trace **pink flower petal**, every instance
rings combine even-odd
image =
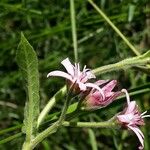
[[[130,116],[126,115],[118,115],[117,117],[119,121],[119,122],[124,123],[129,123],[130,121]]]
[[[103,90],[103,91],[107,92],[111,92],[114,88],[116,86],[117,82],[116,80],[113,80],[111,81],[102,88]]]
[[[72,76],[74,76],[74,67],[71,63],[69,59],[70,58],[65,58],[67,59],[64,59],[61,63],[66,69],[68,73]]]
[[[133,132],[134,130],[134,132],[137,136],[143,148],[144,146],[144,136],[140,129],[137,127],[128,126]]]
[[[81,91],[85,91],[87,88],[85,84],[81,82],[78,83],[78,84]]]
[[[77,76],[79,77],[81,74],[80,68],[80,64],[78,62],[77,67]]]
[[[86,72],[88,80],[89,79],[96,78],[96,76],[90,71],[92,70],[90,70]]]
[[[91,83],[85,83],[86,86],[89,87],[97,89],[101,94],[103,98],[104,100],[105,98],[105,97],[104,93],[100,87],[95,84]]]
[[[68,74],[64,72],[60,71],[53,71],[49,73],[48,73],[47,77],[54,76],[62,77],[67,79],[71,81],[72,81],[72,77]]]
[[[136,106],[136,101],[131,101],[128,105],[127,109],[125,113],[125,114],[130,113],[131,113],[136,109],[137,105]]]
[[[130,97],[128,91],[125,89],[123,89],[120,91],[126,94],[127,103],[129,106],[130,101]]]
[[[94,83],[98,86],[99,86],[109,81],[110,80],[99,80]]]
[[[107,99],[111,100],[114,100],[121,95],[122,95],[122,92],[118,91],[119,92],[110,92],[109,98]],[[105,93],[106,98],[107,96],[107,94]]]

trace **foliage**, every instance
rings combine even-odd
[[[35,0],[25,1],[15,1],[1,0],[0,5],[0,52],[0,64],[1,68],[0,79],[0,128],[4,129],[19,125],[19,127],[12,131],[1,133],[1,140],[12,136],[15,134],[20,132],[20,125],[23,121],[23,112],[26,99],[25,92],[22,82],[22,76],[19,72],[15,58],[17,48],[20,38],[20,32],[22,31],[33,46],[38,56],[39,63],[40,93],[41,100],[40,107],[43,108],[51,97],[63,86],[65,82],[59,79],[47,79],[46,76],[48,72],[57,68],[60,68],[59,64],[61,60],[67,57],[74,59],[73,46],[71,31],[71,25],[69,1],[48,0],[42,1]],[[87,1],[82,1],[76,0],[75,5],[77,32],[78,54],[79,60],[83,65],[86,64],[93,69],[101,66],[120,61],[126,58],[133,57],[134,54],[118,35],[96,11]],[[141,54],[145,53],[150,47],[149,32],[150,25],[149,21],[150,5],[148,0],[135,0],[133,1],[129,0],[107,1],[103,0],[94,2],[109,16],[109,18],[120,30],[138,50]],[[126,148],[131,149],[135,149],[136,145],[133,145],[137,139],[125,132],[122,133],[115,130],[99,129],[90,129],[82,128],[78,129],[69,127],[71,128],[62,128],[59,133],[55,133],[40,144],[37,149],[67,149],[71,150],[78,149],[117,149],[121,150]],[[125,87],[131,91],[134,99],[138,101],[139,105],[142,110],[149,110],[149,101],[150,97],[149,92],[149,81],[150,83],[149,75],[141,68],[136,66],[131,69],[125,68],[125,71],[116,71],[98,76],[102,79],[106,79],[110,78],[119,80],[120,85],[119,89]],[[119,100],[106,109],[106,108],[92,112],[80,116],[77,120],[84,121],[101,121],[106,120],[113,116],[117,111],[121,110],[123,104],[123,100]],[[20,149],[24,139],[24,135],[19,135],[19,137],[7,142],[1,142],[0,149],[7,149],[13,146],[14,149]],[[150,144],[150,140],[149,122],[147,119],[146,124],[147,124],[143,130],[146,137],[145,144],[145,149],[149,150]],[[47,127],[49,123],[58,114],[53,114],[48,116],[44,125],[42,125]],[[61,99],[52,112],[60,111],[63,104],[63,99]],[[29,46],[28,50],[33,48]],[[37,70],[31,73],[37,73]],[[36,87],[38,92],[38,84]],[[22,40],[25,40],[22,35]]]

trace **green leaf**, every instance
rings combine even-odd
[[[24,117],[24,127],[23,129],[27,136],[27,139],[31,139],[31,135],[32,137],[34,135],[36,130],[37,118],[39,114],[39,81],[38,64],[38,60],[35,52],[32,47],[23,34],[22,32],[21,34],[21,40],[18,46],[16,57],[17,61],[17,63],[22,73],[23,78],[25,82],[26,92],[27,96],[27,100],[25,108]]]
[[[92,129],[88,129],[89,136],[90,140],[90,143],[92,147],[92,150],[98,150],[97,145],[96,138],[94,133]]]
[[[11,136],[9,136],[9,137],[2,140],[0,140],[0,145],[1,145],[8,142],[12,141],[17,138],[21,136],[22,134],[23,133],[18,133],[16,134],[15,134]]]
[[[131,22],[133,19],[135,12],[135,5],[131,4],[129,4],[129,8],[128,17],[128,22]]]

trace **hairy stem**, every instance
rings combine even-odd
[[[50,110],[54,107],[57,101],[58,97],[62,97],[61,98],[65,95],[66,91],[66,86],[65,86],[59,90],[49,101],[42,111],[41,112],[38,118],[37,127],[38,128],[41,124]]]
[[[117,63],[112,64],[103,66],[95,69],[94,68],[93,73],[97,75],[102,74],[109,72],[118,70],[127,68],[135,66],[142,65],[150,63],[150,58],[141,59],[137,59],[134,57],[132,58],[126,59],[121,61]]]
[[[98,122],[72,122],[64,121],[62,125],[64,126],[79,127],[94,128],[112,128],[116,127],[116,123],[112,121]]]
[[[69,90],[68,95],[67,93],[67,97],[64,104],[61,114],[58,120],[49,127],[37,135],[32,142],[31,146],[32,148],[32,149],[45,138],[51,134],[52,133],[56,131],[61,125],[65,118],[67,110],[69,105],[69,101],[70,101],[72,95],[72,91],[74,87],[74,84],[76,83],[74,83]]]

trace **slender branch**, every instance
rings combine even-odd
[[[76,26],[75,11],[74,0],[70,0],[70,8],[71,20],[72,34],[73,42],[74,52],[75,62],[78,62],[78,56],[77,43],[77,39]]]
[[[105,14],[92,0],[88,0],[88,1],[97,11],[105,20],[114,30],[123,40],[130,48],[136,55],[140,55],[139,51],[132,45],[129,41],[120,31],[111,21]]]
[[[41,112],[38,118],[37,127],[38,128],[43,121],[45,117],[48,113],[54,106],[56,104],[57,98],[57,97],[61,97],[62,99],[62,97],[66,92],[66,86],[65,86],[59,90],[49,101],[42,111]]]
[[[69,102],[72,96],[72,91],[74,87],[74,84],[76,84],[75,82],[70,88],[68,92],[67,97],[64,104],[61,114],[58,120],[49,127],[37,135],[34,139],[31,144],[31,147],[32,149],[45,138],[49,135],[57,130],[61,125],[65,118],[68,106],[69,106]]]
[[[7,137],[9,138],[5,138],[5,139],[0,141],[0,145],[6,143],[15,139],[16,138],[20,137],[22,134],[23,133],[17,133],[17,134]]]
[[[62,125],[65,126],[77,127],[82,128],[82,127],[91,128],[112,128],[116,127],[116,123],[112,121],[97,122],[72,122],[64,121]]]
[[[150,63],[150,58],[144,59],[137,59],[134,57],[132,58],[126,59],[121,61],[117,63],[112,64],[103,66],[95,69],[93,71],[94,74],[98,75],[113,71],[114,71],[127,68],[140,65],[144,65]]]
[[[13,131],[17,129],[20,129],[22,126],[22,124],[21,124],[8,128],[4,129],[0,131],[0,135],[5,134],[9,132]]]
[[[117,127],[119,128],[115,122],[114,123],[114,118],[112,119],[109,120],[111,121],[97,122],[71,122],[65,121],[63,122],[64,119],[62,119],[56,122],[50,127],[45,130],[41,133],[33,140],[32,144],[32,148],[33,148],[46,137],[50,134],[56,131],[59,126],[60,128],[60,124],[61,125],[68,127],[68,126],[75,127],[79,127],[94,128],[117,128]],[[61,121],[61,124],[58,122]]]

